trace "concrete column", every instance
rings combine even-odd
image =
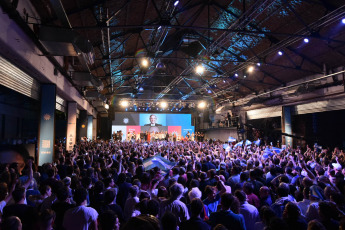
[[[68,110],[67,125],[66,144],[66,150],[68,151],[73,150],[73,148],[76,142],[76,131],[77,113],[77,103],[75,102],[68,102]]]
[[[38,150],[38,165],[42,165],[45,163],[50,163],[53,161],[55,140],[55,117],[56,95],[56,84],[41,84],[41,100],[40,123],[39,127]]]
[[[87,137],[87,130],[88,122],[87,111],[85,110],[80,110],[79,117],[79,124],[78,128],[79,134],[79,141],[82,138]]]
[[[282,132],[287,134],[292,135],[292,107],[290,106],[283,106],[282,109]],[[285,135],[282,139],[282,144],[284,145],[288,145],[292,146],[293,142],[293,138]]]
[[[87,120],[87,138],[90,140],[94,139],[93,138],[93,117],[92,115],[88,115]]]
[[[92,128],[93,126],[92,139],[95,140],[97,139],[97,118],[94,118],[93,120],[93,124]]]

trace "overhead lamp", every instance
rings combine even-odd
[[[225,79],[224,81],[223,79],[223,83],[226,83]]]
[[[196,66],[196,69],[195,70],[197,74],[202,75],[203,74],[205,69],[203,65],[199,64],[201,65]]]
[[[142,58],[141,65],[144,67],[148,67],[149,66],[149,62],[145,57],[143,60]]]
[[[244,75],[243,78],[246,78],[248,76]]]
[[[343,24],[345,24],[345,18],[343,18],[342,21]]]
[[[200,101],[202,102],[199,102],[198,107],[199,109],[203,109],[207,106],[206,105],[205,101]]]
[[[307,43],[309,43],[309,39],[308,38],[304,38],[304,42]]]
[[[109,107],[109,104],[105,104],[104,106],[106,110],[107,109],[108,111]]]
[[[207,92],[210,94],[213,92],[209,89]]]
[[[160,103],[160,107],[163,109],[167,108],[168,105],[167,102],[164,101]]]
[[[122,107],[128,107],[129,104],[128,101],[121,101],[120,104]]]
[[[257,63],[257,66],[261,66],[261,63]]]
[[[254,71],[254,67],[252,66],[251,65],[248,69],[248,72],[251,73]]]
[[[179,3],[179,1],[178,0],[174,2],[174,6],[176,7]]]
[[[144,91],[143,87],[140,87],[139,90],[139,92],[143,92]]]
[[[236,72],[234,76],[237,77],[238,77],[238,74]]]
[[[278,55],[282,56],[283,54],[283,52],[282,51],[278,51]]]

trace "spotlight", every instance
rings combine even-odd
[[[246,78],[248,76],[244,75],[243,78]]]
[[[224,81],[223,79],[223,83],[226,83],[225,79]]]
[[[278,55],[282,56],[283,54],[283,52],[282,51],[278,51]]]
[[[206,103],[203,101],[201,101],[198,105],[199,110],[200,109],[204,109],[206,107]]]
[[[304,42],[307,43],[309,43],[309,39],[308,38],[304,38]]]
[[[254,71],[254,67],[252,66],[251,65],[248,69],[248,72],[251,73]]]
[[[203,74],[205,69],[202,65],[198,65],[195,70],[196,70],[196,73],[200,75],[202,75]]]
[[[167,102],[164,101],[160,103],[160,107],[163,109],[164,109],[168,106]]]
[[[141,65],[144,67],[148,67],[149,63],[150,62],[146,59],[144,59],[141,61]]]
[[[139,92],[143,92],[144,91],[143,87],[140,87],[139,90]]]
[[[237,77],[238,77],[238,74],[236,72],[234,76]]]
[[[209,89],[207,92],[210,94],[213,92]]]
[[[109,107],[109,104],[105,104],[104,106],[106,110],[107,109],[108,111]]]
[[[257,66],[261,66],[261,64],[259,63],[257,63]]]
[[[129,105],[128,101],[121,101],[120,104],[122,107],[127,107]]]
[[[342,21],[343,24],[345,24],[345,18],[343,18]]]
[[[179,1],[178,0],[174,2],[174,6],[176,7],[179,3]]]

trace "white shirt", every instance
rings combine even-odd
[[[298,202],[297,205],[300,209],[301,210],[301,214],[304,216],[306,216],[307,211],[309,206],[311,202],[309,199],[303,199],[303,201]]]
[[[246,227],[247,230],[255,230],[255,223],[259,221],[260,221],[259,213],[256,207],[250,204],[246,201],[247,202],[242,203],[240,207],[240,214],[242,214],[244,218]]]
[[[90,207],[81,206],[77,206],[79,207],[72,208],[66,211],[65,216],[64,214],[63,227],[67,230],[88,230],[91,223],[95,221],[97,221],[98,216],[98,212],[94,209]]]

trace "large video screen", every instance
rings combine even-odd
[[[191,135],[194,131],[194,126],[191,125],[191,114],[173,114],[151,113],[138,113],[124,112],[115,113],[115,117],[112,123],[112,133],[117,132],[121,130],[122,134],[122,139],[128,139],[128,133],[135,133],[138,140],[141,134],[148,132],[151,133],[164,133],[175,134],[179,137],[185,137],[189,131]]]

